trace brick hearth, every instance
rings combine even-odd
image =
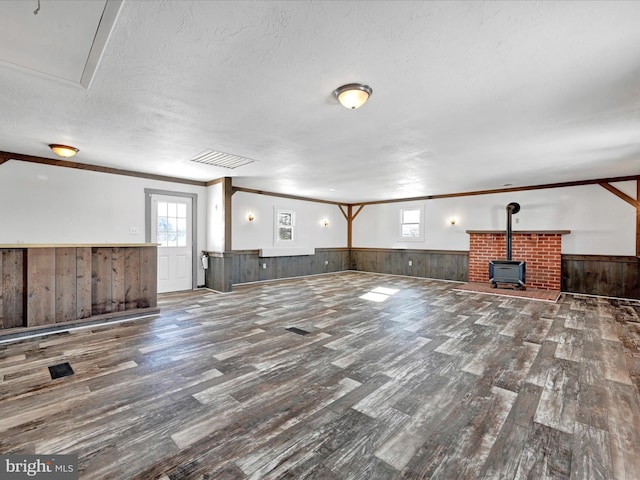
[[[562,235],[570,233],[570,231],[514,231],[512,235],[512,260],[526,261],[526,286],[533,288],[545,290],[560,290],[561,284],[561,257]],[[506,233],[502,231],[467,231],[470,235],[469,266],[469,282],[489,282],[489,261],[494,260],[506,260]]]

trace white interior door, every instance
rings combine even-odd
[[[193,289],[192,270],[192,198],[185,197],[151,194],[151,241],[158,244],[158,293],[188,290]]]

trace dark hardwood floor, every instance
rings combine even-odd
[[[454,290],[456,283],[353,272],[233,287],[234,293],[218,294],[206,291],[160,296],[161,316],[0,344],[0,453],[78,454],[81,479],[421,479],[640,479],[640,306],[630,301],[563,295],[557,304]],[[75,374],[52,380],[47,367],[69,361]]]

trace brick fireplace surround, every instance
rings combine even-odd
[[[512,260],[526,261],[526,286],[534,289],[559,291],[561,287],[561,257],[562,235],[571,233],[567,230],[560,231],[512,231]],[[506,232],[497,230],[485,231],[479,231],[467,230],[470,237],[469,262],[469,282],[489,283],[489,261],[506,259]]]

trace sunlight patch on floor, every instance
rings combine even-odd
[[[398,292],[398,289],[393,289],[382,287],[376,287],[376,288],[359,297],[361,299],[377,302],[382,302],[386,300],[391,296]]]

